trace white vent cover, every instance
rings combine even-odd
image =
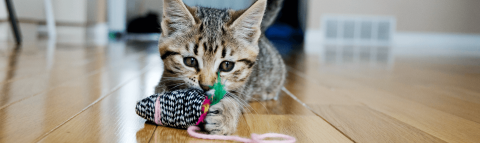
[[[357,16],[335,15],[326,15],[322,17],[322,26],[324,37],[325,42],[329,43],[334,42],[345,42],[347,43],[354,42],[357,44],[367,43],[368,45],[372,44],[377,45],[374,43],[383,44],[390,43],[393,39],[393,34],[394,36],[396,26],[394,17],[378,16]]]
[[[393,68],[394,59],[391,46],[393,44],[396,26],[396,21],[394,17],[382,16],[368,16],[346,15],[336,15],[330,14],[321,17],[322,34],[319,41],[322,41],[322,47],[319,51],[320,55],[320,63],[324,64],[333,65],[365,66],[365,63],[371,66],[389,69]]]

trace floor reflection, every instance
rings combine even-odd
[[[152,135],[157,127],[157,126],[152,123],[145,123],[143,128],[142,128],[136,132],[135,137],[136,135],[136,141],[140,143],[145,143],[150,142]]]
[[[8,54],[7,65],[4,80],[0,83],[3,83],[0,90],[0,115],[7,115],[9,111],[3,110],[2,111],[3,106],[1,105],[6,105],[9,100],[10,95],[9,95],[11,91],[10,88],[11,85],[9,81],[13,78],[16,71],[17,65],[17,60],[20,50],[20,45],[19,47],[18,45],[11,49],[10,53]],[[7,122],[0,122],[0,133],[5,131],[6,130]]]
[[[39,46],[20,50],[13,50],[9,56],[9,60],[2,86],[2,93],[0,104],[5,105],[0,110],[1,128],[0,141],[10,142],[14,140],[28,142],[34,142],[41,139],[45,142],[58,142],[75,140],[89,142],[97,141],[104,142],[112,141],[117,142],[151,141],[158,142],[166,141],[191,142],[211,142],[190,138],[185,130],[157,126],[146,123],[136,115],[133,108],[137,101],[153,93],[154,89],[163,71],[156,42],[148,43],[113,41],[107,46],[82,46],[60,45],[51,42],[43,43]],[[295,118],[285,117],[292,115],[306,115],[316,117],[314,114],[286,93],[282,92],[279,99],[251,103],[241,121],[237,135],[247,137],[252,133],[275,132],[294,133],[283,131],[293,129],[298,125],[289,121]],[[291,53],[283,55],[287,64],[299,69],[305,69],[305,55],[300,47],[290,47]],[[273,123],[268,123],[268,128],[248,127],[259,118],[269,119],[278,117],[282,118]],[[298,87],[304,84],[303,80],[296,78],[289,78],[286,85]],[[28,136],[20,138],[18,133],[30,128]],[[283,128],[273,128],[276,124],[283,124]],[[35,118],[35,121],[25,121],[26,118]],[[37,112],[31,113],[30,108],[34,108]]]
[[[0,107],[2,107],[1,105],[5,105],[8,100],[9,96],[10,88],[11,85],[9,81],[14,77],[17,67],[17,60],[21,49],[19,45],[18,45],[11,49],[6,62],[7,62],[7,65],[5,71],[5,75],[2,82],[0,83],[3,83],[2,89],[0,89],[1,93],[0,100]]]

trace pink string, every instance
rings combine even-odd
[[[297,140],[293,137],[286,135],[274,133],[268,133],[260,135],[256,134],[251,134],[252,139],[249,139],[236,136],[231,136],[215,135],[211,135],[201,134],[194,131],[196,131],[200,130],[200,128],[196,126],[190,126],[187,130],[190,136],[197,138],[206,139],[226,140],[230,140],[242,142],[253,143],[293,143]],[[283,138],[286,140],[262,140],[266,138]]]
[[[161,121],[161,109],[160,100],[159,102],[160,97],[157,97],[156,102],[154,107],[155,107],[154,119],[155,123],[159,125],[163,125]]]

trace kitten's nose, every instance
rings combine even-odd
[[[203,92],[207,92],[209,89],[210,91],[210,89],[209,85],[201,84],[200,87],[205,91]]]

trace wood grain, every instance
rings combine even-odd
[[[348,95],[349,94],[340,93],[336,90],[331,90],[310,81],[306,80],[303,86],[296,87],[286,86],[286,87],[301,100],[305,102],[313,111],[333,125],[338,129],[357,142],[441,142],[443,141],[410,125],[409,125],[389,116],[374,110],[370,108],[360,101],[356,100]],[[300,78],[295,73],[289,72],[289,78]]]
[[[15,73],[3,82],[3,90],[0,94],[3,99],[0,103],[0,109],[4,108],[12,103],[46,92],[68,82],[73,82],[94,74],[99,74],[103,71],[116,68],[121,67],[124,62],[129,61],[137,61],[141,56],[140,54],[136,53],[129,54],[115,62],[110,64],[106,67],[96,66],[105,62],[104,58],[101,58],[103,54],[96,54],[97,56],[91,57],[91,55],[83,55],[77,53],[82,53],[81,48],[88,51],[93,50],[90,48],[79,47],[71,49],[72,48],[65,49],[59,48],[56,53],[59,61],[55,62],[50,69],[45,69],[45,59],[35,59],[25,60],[26,64],[22,66],[22,61],[19,61],[15,67]],[[48,85],[44,83],[48,81]],[[7,92],[8,91],[16,91],[14,92]],[[37,62],[43,64],[36,64]],[[17,91],[23,91],[21,92],[15,92]]]
[[[245,116],[249,127],[252,132],[258,134],[269,133],[271,132],[276,133],[287,134],[296,137],[298,142],[310,142],[314,143],[319,142],[344,143],[353,142],[336,130],[327,123],[319,118],[318,116],[298,115],[294,116],[286,115],[270,115],[254,114],[250,114]]]
[[[377,70],[363,70],[360,68],[351,69],[351,67],[320,68],[319,64],[314,59],[306,63],[311,65],[305,65],[306,68],[292,68],[295,74],[312,82],[309,83],[319,83],[316,89],[323,88],[323,93],[329,89],[339,95],[344,95],[353,100],[361,103],[373,110],[388,116],[410,126],[448,142],[475,142],[479,140],[479,124],[467,119],[472,119],[478,115],[477,109],[471,109],[477,107],[475,103],[453,98],[452,95],[445,95],[439,94],[434,91],[423,91],[415,86],[405,85],[405,81],[412,83],[425,83],[425,81],[439,81],[437,82],[429,82],[435,85],[448,86],[458,83],[456,80],[448,77],[459,75],[450,75],[448,76],[441,72],[430,72],[435,75],[428,75],[429,72],[425,72],[425,78],[412,73],[401,75],[407,71],[408,67],[398,67],[404,72],[392,74],[392,72]],[[470,97],[466,98],[472,98],[472,93],[471,86],[466,86],[465,90],[470,91]],[[340,120],[340,117],[334,117],[328,120]],[[351,137],[355,139],[355,134],[346,134]],[[464,87],[463,83],[453,87]],[[326,109],[316,109],[324,112],[329,111]],[[462,78],[468,83],[475,82]],[[314,102],[308,106],[317,106]],[[456,113],[453,110],[463,111]],[[442,79],[443,75],[448,78]],[[467,117],[462,119],[461,115]],[[392,130],[382,130],[388,132]],[[411,71],[417,72],[417,69]],[[416,75],[414,78],[410,75]],[[426,96],[420,98],[417,96]],[[307,103],[313,100],[308,100]],[[435,79],[428,79],[429,77]]]
[[[352,142],[351,140],[322,119],[314,114],[301,104],[284,92],[281,92],[279,100],[274,100],[250,103],[251,107],[254,112],[247,113],[243,115],[247,123],[249,128],[252,133],[260,134],[272,132],[285,134],[293,136],[297,138],[298,142]]]
[[[421,143],[432,142],[445,142],[437,138],[414,127],[397,120],[389,116],[364,106],[356,106],[336,105],[326,106],[324,105],[308,104],[313,110],[357,142],[376,142],[380,143],[389,142],[396,142],[400,143],[405,142],[417,142]]]
[[[138,78],[129,82],[100,101],[81,112],[70,120],[56,129],[40,141],[43,142],[68,142],[73,140],[80,142],[149,142],[157,126],[152,124],[147,123],[135,113],[135,106],[137,101],[142,99],[145,97],[143,87],[140,86],[144,78],[159,78],[159,76],[143,76],[146,75],[151,75],[151,73],[157,73],[161,72],[161,68],[155,68],[143,74]]]
[[[83,78],[77,78],[44,91],[38,94],[32,93],[30,89],[21,88],[15,89],[16,88],[3,89],[2,92],[5,93],[1,98],[4,99],[20,95],[29,97],[1,109],[0,119],[0,142],[32,142],[40,139],[57,127],[70,120],[76,114],[99,98],[108,94],[128,81],[135,78],[143,70],[150,68],[147,64],[137,64],[144,61],[148,63],[159,63],[158,59],[151,61],[145,61],[145,59],[127,61],[117,60],[122,64],[111,63],[118,66],[102,65],[98,67],[99,72],[91,74],[87,72],[83,71]],[[36,83],[42,83],[46,85],[57,85],[53,83],[56,79],[64,77],[63,72],[69,71],[58,71],[58,73],[52,73],[48,78],[36,81],[29,81]],[[128,73],[125,72],[134,68],[136,70]],[[27,130],[29,134],[21,134]],[[6,87],[12,87],[12,85]]]
[[[297,138],[299,142],[461,142],[478,142],[480,138],[480,87],[480,56],[471,54],[446,54],[435,55],[427,53],[421,56],[411,56],[397,55],[393,63],[375,63],[349,62],[348,59],[341,62],[322,61],[318,53],[307,53],[296,49],[285,57],[289,72],[284,90],[278,100],[250,102],[241,118],[235,135],[249,138],[252,133],[259,134],[273,132],[291,135]],[[99,47],[64,45],[57,45],[54,53],[48,53],[45,41],[37,41],[37,44],[29,44],[16,51],[11,47],[0,49],[0,142],[183,142],[227,142],[191,138],[185,130],[159,126],[147,122],[136,115],[133,108],[137,101],[153,93],[153,88],[157,83],[162,71],[161,61],[157,52],[147,52],[157,50],[156,43],[130,43],[118,42],[106,47]]]

